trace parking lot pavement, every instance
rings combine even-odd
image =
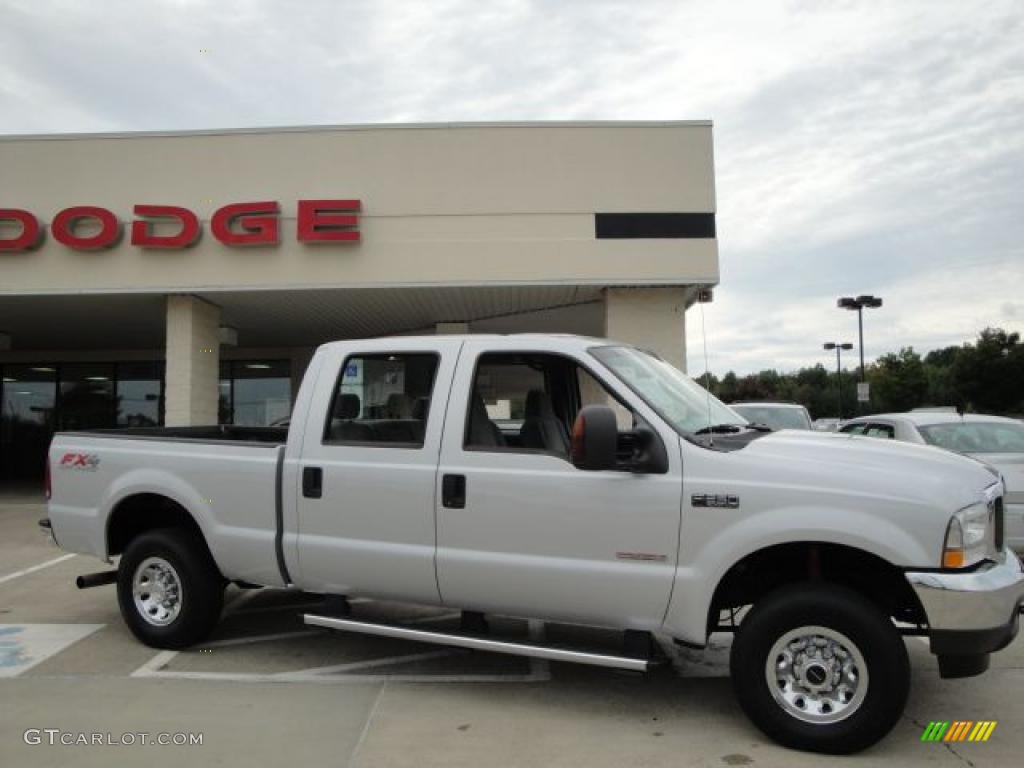
[[[229,590],[224,619],[210,642],[184,652],[161,652],[138,644],[120,621],[113,586],[78,591],[73,576],[103,568],[96,560],[78,556],[66,558],[35,531],[44,509],[36,500],[0,499],[0,766],[145,764],[152,765],[279,765],[291,763],[368,766],[553,765],[812,766],[831,759],[783,750],[770,743],[746,720],[733,699],[727,674],[728,636],[715,636],[713,649],[703,653],[667,648],[673,663],[644,676],[365,636],[333,634],[301,625],[300,613],[332,610],[315,596],[284,590]],[[901,764],[999,766],[1018,763],[1023,746],[1021,689],[1024,678],[1024,645],[1019,641],[994,658],[990,673],[965,681],[942,681],[923,641],[907,639],[915,677],[906,716],[881,744],[843,763],[849,765]],[[179,746],[25,744],[26,729],[58,729],[64,734],[202,733],[203,745]],[[443,628],[457,625],[458,615],[446,610],[372,601],[355,601],[356,616]],[[930,744],[919,740],[931,720],[994,720],[999,722],[988,743]],[[541,631],[561,640],[581,638],[595,645],[614,641],[614,634],[500,619],[491,621],[497,633],[524,637]]]

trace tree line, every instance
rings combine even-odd
[[[927,406],[953,406],[966,412],[1006,415],[1024,415],[1024,348],[1019,333],[990,327],[982,330],[975,341],[934,350],[923,356],[910,346],[885,354],[866,367],[866,376],[870,386],[870,403],[857,403],[856,383],[859,379],[859,367],[842,371],[842,418],[865,413],[899,412]],[[807,407],[813,418],[839,417],[839,377],[834,369],[818,364],[788,373],[781,373],[773,369],[742,376],[730,371],[720,378],[713,375],[699,377],[701,384],[709,384],[712,392],[725,402],[760,400],[797,402]]]

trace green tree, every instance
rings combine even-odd
[[[884,411],[903,411],[910,410],[921,405],[927,393],[929,382],[925,367],[920,355],[914,351],[912,347],[903,348],[897,353],[889,353],[880,357],[868,370],[868,377],[872,390],[872,403]]]
[[[729,371],[721,379],[717,393],[718,397],[727,403],[735,400],[738,386],[738,377],[733,371]]]
[[[969,405],[976,410],[1000,413],[1024,413],[1024,347],[1018,333],[1009,333],[999,328],[985,328],[975,342],[933,350],[923,358],[910,347],[884,355],[867,370],[872,387],[872,402],[869,412],[902,411],[925,405]],[[743,376],[730,371],[719,379],[712,377],[712,390],[726,403],[742,400],[789,400],[806,406],[814,419],[839,415],[837,373],[821,364],[788,373],[769,370]],[[859,412],[856,400],[857,370],[844,370],[842,376],[842,415],[847,418]]]
[[[1020,342],[1020,334],[1007,332],[1000,328],[987,328],[981,331],[974,345],[966,345],[958,351],[950,370],[950,383],[963,404],[975,411],[997,413],[1019,413],[1024,409],[1024,346]]]
[[[952,385],[952,367],[961,349],[959,346],[951,346],[930,351],[925,355],[924,360],[925,372],[928,379],[928,387],[922,405],[938,406],[959,405],[961,400]]]

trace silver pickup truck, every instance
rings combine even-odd
[[[759,727],[784,745],[825,752],[856,752],[886,735],[903,711],[910,678],[904,635],[927,636],[944,678],[978,675],[1017,632],[1024,582],[1020,561],[1003,545],[1002,482],[981,463],[934,448],[832,434],[770,430],[748,423],[674,368],[646,352],[600,339],[547,335],[396,338],[338,342],[320,347],[306,373],[288,429],[207,427],[57,434],[50,449],[49,528],[61,548],[119,562],[116,571],[82,577],[85,585],[116,581],[122,616],[139,640],[155,647],[178,648],[202,641],[217,623],[227,582],[298,588],[314,593],[367,596],[454,607],[470,618],[498,614],[622,630],[625,647],[618,653],[507,640],[486,631],[486,621],[466,622],[471,630],[452,635],[362,621],[351,615],[305,615],[305,622],[323,627],[643,671],[660,659],[652,634],[689,646],[703,647],[712,632],[735,632],[730,669],[740,705]]]

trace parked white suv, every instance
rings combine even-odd
[[[943,677],[976,676],[1016,634],[1024,584],[1020,561],[1002,545],[1003,484],[979,462],[931,447],[751,426],[682,373],[646,352],[600,339],[549,335],[402,337],[339,342],[320,347],[305,374],[288,429],[205,427],[59,433],[51,443],[49,527],[61,547],[109,560],[121,556],[116,570],[80,577],[82,587],[115,581],[122,615],[139,640],[153,646],[176,648],[202,641],[217,624],[227,581],[449,606],[475,615],[491,613],[622,630],[626,649],[618,654],[468,633],[450,634],[341,616],[305,615],[309,625],[642,671],[659,659],[650,632],[702,647],[714,631],[736,632],[730,667],[739,704],[760,728],[785,745],[824,752],[852,752],[872,744],[889,731],[903,712],[911,676],[903,634],[927,636]]]

